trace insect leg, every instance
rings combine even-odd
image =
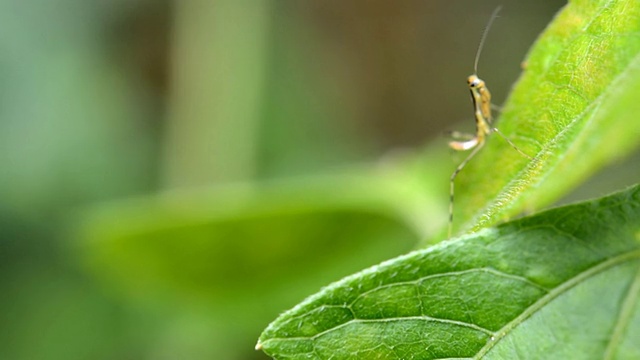
[[[491,130],[494,132],[495,132],[499,135],[510,144],[512,148],[513,148],[521,154],[531,160],[533,160],[533,158],[527,154],[525,153],[519,148],[508,138],[500,131],[496,128],[495,127]]]
[[[449,217],[448,238],[451,238],[452,232],[453,222],[454,200],[454,196],[455,180],[460,171],[464,168],[469,161],[475,156],[484,145],[484,141],[478,142],[476,147],[472,151],[458,166],[452,174],[450,178],[450,196]]]

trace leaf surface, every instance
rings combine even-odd
[[[509,359],[522,357],[533,358],[593,358],[594,354],[607,358],[633,358],[640,353],[637,331],[640,323],[640,185],[602,199],[559,208],[484,230],[388,261],[334,283],[279,317],[261,335],[258,346],[276,359],[412,359],[468,358]]]

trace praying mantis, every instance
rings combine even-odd
[[[449,215],[448,238],[452,235],[454,208],[455,180],[457,176],[474,156],[482,149],[488,136],[495,132],[508,142],[514,149],[527,158],[532,159],[532,157],[528,155],[521,150],[510,140],[495,127],[492,126],[492,112],[491,95],[484,81],[477,76],[477,70],[479,58],[485,42],[489,29],[500,11],[501,7],[497,7],[492,14],[481,38],[474,62],[474,74],[467,77],[467,82],[471,95],[474,111],[476,126],[476,130],[475,134],[462,134],[455,132],[451,135],[458,140],[449,141],[449,147],[458,151],[472,150],[466,158],[459,164],[450,177],[450,196]]]

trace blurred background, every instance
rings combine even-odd
[[[446,222],[447,178],[457,159],[446,155],[446,130],[474,130],[466,79],[473,71],[473,61],[483,29],[496,5],[504,6],[488,37],[477,71],[490,85],[496,104],[502,103],[518,74],[526,51],[564,2],[500,1],[243,0],[199,1],[139,0],[5,0],[0,2],[0,277],[0,359],[267,359],[253,348],[262,329],[279,314],[324,285],[361,268],[410,250],[424,233],[399,224],[397,218],[360,210],[376,207],[366,194],[345,205],[344,194],[335,194],[344,184],[325,174],[350,171],[401,152],[418,153],[429,144],[443,149],[444,157],[431,170],[439,179],[432,212],[438,227]],[[247,200],[253,185],[276,182],[282,179],[298,179],[285,187],[286,197],[274,190],[265,198]],[[330,240],[363,237],[358,243]]]

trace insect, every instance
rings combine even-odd
[[[514,149],[527,158],[532,159],[531,157],[522,151],[511,141],[495,127],[492,127],[492,112],[491,95],[484,81],[477,76],[477,68],[480,55],[489,30],[492,24],[496,18],[501,7],[497,7],[492,14],[481,38],[474,62],[474,74],[467,77],[467,82],[471,95],[474,111],[476,126],[476,134],[463,134],[456,132],[452,132],[452,137],[458,139],[449,142],[449,146],[453,149],[459,151],[472,150],[470,154],[461,162],[452,174],[450,178],[450,191],[449,224],[448,237],[451,238],[453,223],[454,199],[455,178],[474,156],[478,153],[485,143],[486,137],[494,132],[497,133],[509,143]]]

